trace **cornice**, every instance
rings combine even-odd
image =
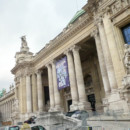
[[[32,61],[28,62],[25,61],[25,62],[17,64],[16,65],[11,71],[13,75],[14,74],[19,70],[27,67],[31,68],[29,67],[33,67],[33,65]]]
[[[109,8],[109,12],[111,16],[111,19],[113,19],[117,17],[117,16],[121,14],[125,11],[130,8],[130,3],[129,3],[125,5],[123,5],[123,1],[121,0],[107,0],[105,1],[100,4],[99,3],[98,11],[98,15],[103,15],[103,14],[108,12],[108,8]]]
[[[0,98],[0,102],[1,102],[9,98],[10,98],[10,97],[15,95],[15,91],[14,90],[16,89],[14,89],[12,90],[4,95],[4,96]]]
[[[26,62],[19,64],[16,65],[11,71],[14,75],[19,68],[24,68],[24,67],[29,65],[29,66],[33,67],[41,61],[41,59],[46,58],[50,54],[55,51],[56,48],[62,45],[66,42],[68,41],[77,34],[82,31],[85,27],[91,25],[89,24],[94,23],[94,19],[98,18],[99,17],[105,13],[108,6],[112,11],[112,9],[111,8],[114,3],[121,1],[119,0],[89,0],[88,4],[86,4],[83,8],[87,10],[89,12],[87,12],[73,23],[74,24],[70,25],[63,29],[63,30],[59,35],[54,38],[56,39],[51,40],[48,44],[37,53],[37,55],[35,55],[31,62]],[[122,13],[121,11],[115,14],[111,14],[111,19],[112,19],[121,13]],[[89,9],[91,10],[88,10]]]
[[[128,9],[130,9],[130,5],[127,6],[123,8],[118,12],[114,14],[109,18],[112,19],[112,20],[124,12]],[[130,15],[130,14],[129,13],[129,15]]]
[[[66,29],[64,29],[64,31],[58,36],[48,44],[48,46],[42,49],[40,53],[36,55],[36,56],[33,61],[34,65],[36,63],[44,56],[44,57],[52,52],[53,52],[53,51],[57,46],[62,45],[66,42],[70,40],[75,35],[84,29],[84,27],[89,26],[89,24],[94,20],[87,15],[89,14],[85,14],[80,18],[75,22],[75,23],[71,25]]]

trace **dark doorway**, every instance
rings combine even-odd
[[[44,86],[44,90],[45,102],[45,106],[50,99],[49,98],[49,87],[48,86]]]
[[[95,106],[96,101],[95,100],[95,95],[93,94],[89,95],[88,96],[88,101],[90,102],[92,109],[92,111],[96,111]]]
[[[68,111],[70,111],[70,105],[72,105],[72,100],[69,100],[67,101],[68,105]]]

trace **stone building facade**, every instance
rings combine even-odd
[[[15,101],[17,105],[13,118],[18,121],[22,121],[30,116],[47,112],[62,111],[66,112],[76,110],[86,110],[91,113],[91,111],[104,112],[113,111],[116,113],[128,114],[130,111],[130,72],[129,68],[130,64],[130,21],[130,0],[88,0],[88,2],[75,16],[59,35],[52,40],[43,48],[35,55],[30,51],[25,36],[21,37],[21,47],[20,51],[16,53],[16,64],[12,71],[15,76]],[[64,57],[67,57],[68,70],[69,76],[69,81],[70,85],[64,89],[58,90],[57,80],[56,63]]]
[[[14,112],[13,108],[15,100],[15,89],[12,87],[10,87],[10,91],[6,93],[5,91],[4,95],[0,98],[0,124],[7,125],[9,124],[7,123],[11,124],[13,122],[12,119],[13,121],[12,114]]]

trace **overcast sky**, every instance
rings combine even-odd
[[[9,90],[9,86],[13,83],[14,85],[14,76],[10,73],[11,69],[15,66],[15,59],[14,57],[16,52],[20,51],[21,42],[20,37],[24,35],[26,35],[27,42],[31,52],[35,53],[42,49],[46,43],[47,43],[55,37],[63,30],[74,15],[78,10],[79,10],[86,4],[87,0],[0,0],[0,90],[5,87],[8,91]]]

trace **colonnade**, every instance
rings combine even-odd
[[[67,56],[68,64],[69,76],[70,80],[70,84],[72,100],[72,104],[70,107],[71,110],[82,109],[90,109],[90,105],[86,98],[85,87],[84,82],[82,69],[79,52],[80,47],[75,45],[76,46],[73,46],[69,49],[64,52],[64,55]],[[36,73],[36,79],[34,78],[32,74],[27,74],[26,77],[26,101],[27,113],[31,113],[34,112],[34,106],[38,108],[35,111],[37,111],[41,112],[45,110],[44,95],[42,83],[42,70],[38,70]],[[61,101],[61,97],[60,92],[58,89],[57,83],[56,68],[56,61],[55,59],[44,66],[47,67],[48,73],[49,92],[50,98],[50,107],[49,111],[57,111],[62,110],[63,107]],[[20,87],[23,84],[22,79],[20,79]],[[34,87],[38,91],[33,92]],[[35,93],[36,95],[34,96],[33,94]],[[21,101],[23,100],[22,98]],[[33,77],[33,81],[32,79]],[[36,103],[37,101],[37,105]],[[21,106],[22,108],[22,105]]]
[[[89,102],[87,101],[85,89],[84,81],[81,63],[80,57],[79,53],[80,47],[76,45],[74,45],[62,53],[67,57],[69,76],[71,93],[72,101],[72,105],[70,106],[70,110],[83,109],[85,109],[90,110],[91,108]],[[106,95],[113,91],[117,88],[117,84],[112,59],[109,48],[106,34],[103,21],[102,22],[102,18],[98,18],[97,25],[98,28],[93,31],[92,35],[95,39],[96,46],[97,50],[100,68],[103,82],[105,93]],[[48,74],[49,91],[50,99],[50,107],[49,111],[55,111],[62,110],[61,96],[57,86],[56,69],[56,61],[55,59],[45,65],[46,68],[47,66]],[[37,93],[38,111],[40,112],[44,111],[45,107],[44,100],[44,94],[42,84],[42,79],[41,75],[42,71],[38,70],[36,73],[37,81],[32,84],[32,87],[34,83],[36,86],[37,84]],[[35,99],[31,97],[31,78],[27,73],[26,78],[26,93],[27,113],[31,113],[33,105],[36,101],[36,97],[35,95]]]
[[[110,50],[111,50],[109,43],[108,37],[112,40],[112,44],[115,44],[114,40],[112,35],[107,36],[105,28],[109,27],[107,30],[111,33],[112,33],[111,24],[108,17],[104,20],[103,18],[99,17],[97,18],[96,24],[97,28],[91,33],[91,36],[94,37],[98,56],[99,62],[102,78],[105,94],[107,95],[114,91],[118,86],[114,68],[113,63],[111,52]],[[69,48],[63,52],[63,55],[68,57],[67,58],[69,75],[71,94],[72,100],[72,105],[70,106],[70,110],[83,109],[90,110],[91,108],[86,96],[84,81],[82,69],[81,61],[79,53],[80,47],[76,45],[74,45]],[[26,97],[27,113],[31,113],[35,111],[37,111],[41,112],[45,110],[44,95],[42,83],[42,78],[41,73],[42,75],[42,70],[38,70],[33,74],[27,74],[26,77]],[[49,111],[57,111],[62,110],[61,96],[57,86],[56,67],[56,59],[52,59],[52,61],[43,66],[43,68],[47,67],[48,73],[49,94],[50,96],[50,107]],[[23,84],[22,80],[20,80],[20,84],[22,85]],[[116,51],[118,50],[114,49],[116,50],[114,54],[117,56]],[[115,48],[115,45],[111,46]]]
[[[11,115],[13,111],[13,109],[14,99],[9,99],[11,100],[5,101],[0,103],[0,117],[1,119],[0,120],[3,121],[11,121]]]

